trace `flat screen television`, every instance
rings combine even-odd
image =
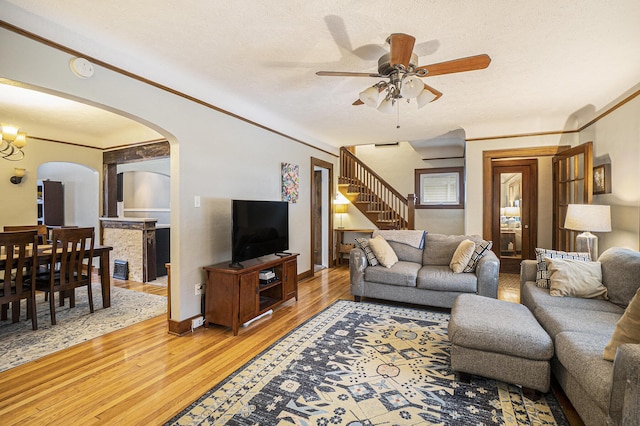
[[[260,257],[269,254],[279,254],[289,249],[288,226],[288,203],[283,201],[267,201],[233,200],[232,205],[232,262],[230,266],[241,268],[241,262],[246,260]]]

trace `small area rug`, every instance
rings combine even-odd
[[[474,376],[469,384],[459,382],[450,367],[449,344],[447,334],[448,314],[416,309],[347,301],[338,301],[290,333],[212,389],[167,423],[178,425],[204,424],[257,425],[426,425],[496,424],[501,425],[564,425],[568,424],[554,396],[550,392],[536,402],[525,398],[518,386]]]
[[[166,297],[115,287],[111,287],[111,307],[103,309],[100,284],[93,284],[92,288],[94,304],[94,314],[89,311],[87,292],[85,288],[76,290],[76,306],[70,310],[68,300],[65,306],[56,308],[57,325],[51,326],[48,301],[44,302],[44,293],[37,294],[38,330],[32,330],[31,320],[26,320],[26,301],[22,302],[20,322],[13,324],[10,319],[11,312],[7,321],[0,321],[0,344],[2,348],[0,355],[0,372],[105,334],[165,313],[167,304]]]

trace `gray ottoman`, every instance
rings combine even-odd
[[[451,344],[451,364],[454,371],[478,375],[522,386],[525,390],[530,389],[547,393],[550,385],[550,360],[554,353],[552,340],[540,325],[528,308],[522,305],[476,295],[459,295],[454,302],[448,327],[448,333]]]

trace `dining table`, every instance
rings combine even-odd
[[[101,245],[95,245],[93,253],[93,258],[99,258],[99,270],[98,274],[100,279],[103,307],[107,308],[111,306],[111,301],[110,297],[111,291],[110,268],[110,251],[113,250],[113,246]],[[37,261],[38,266],[46,266],[53,267],[52,262],[51,244],[38,245],[37,254]],[[6,259],[6,253],[0,253],[0,271],[5,267]],[[29,252],[25,266],[30,266],[32,256]],[[88,257],[89,254],[87,249],[84,256]]]

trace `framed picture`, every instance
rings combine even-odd
[[[604,164],[593,167],[593,194],[602,194],[611,193],[611,173],[610,164]]]

